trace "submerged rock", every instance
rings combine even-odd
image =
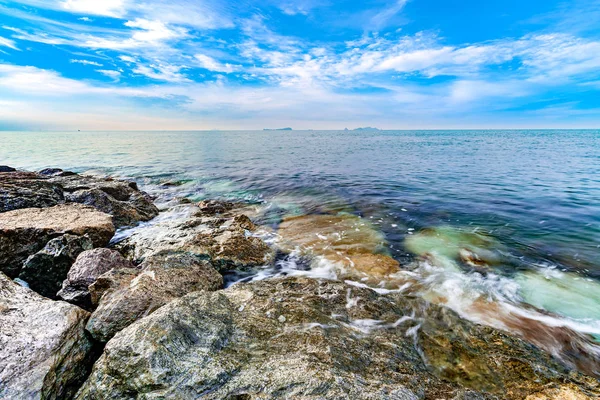
[[[580,375],[568,371],[538,348],[493,329],[475,325],[460,319],[455,313],[420,300],[399,295],[385,296],[370,290],[332,281],[319,281],[303,278],[286,278],[235,285],[225,291],[193,293],[174,301],[118,333],[106,346],[104,353],[95,365],[92,373],[78,394],[76,399],[187,398],[223,399],[243,398],[248,399],[345,399],[494,398],[520,399],[546,392],[549,387],[569,384],[574,393],[584,396],[599,396],[599,389]]]
[[[130,269],[135,268],[134,264],[127,260],[118,252],[114,250],[103,248],[84,251],[80,254],[68,272],[66,278],[62,284],[62,288],[57,294],[61,299],[80,306],[86,309],[90,309],[92,305],[89,287],[103,274],[114,269]]]
[[[30,290],[17,285],[0,272],[0,399],[70,399],[85,378],[92,362],[92,344],[85,334],[84,327],[89,313],[77,307],[64,302],[58,302],[46,299]]]
[[[71,267],[80,253],[93,248],[93,242],[87,237],[67,234],[51,240],[50,240],[43,249],[28,258],[24,264],[21,272],[19,278],[27,283],[31,289],[44,296],[55,299],[57,294]]]
[[[278,232],[281,238],[280,247],[287,251],[299,250],[301,254],[322,257],[336,265],[338,275],[342,277],[352,277],[358,279],[364,279],[375,282],[399,270],[399,263],[386,253],[386,241],[384,235],[373,227],[369,222],[351,214],[343,214],[333,215],[328,214],[314,215],[306,215],[287,218],[280,224]]]
[[[274,259],[275,253],[263,240],[250,234],[257,228],[248,217],[240,213],[244,208],[236,208],[228,202],[223,204],[215,202],[210,202],[210,206],[204,205],[192,212],[192,216],[184,221],[165,221],[136,232],[118,245],[119,249],[130,258],[136,261],[142,261],[153,254],[164,251],[182,251],[210,258],[218,270],[242,269],[271,264]]]
[[[107,245],[114,234],[115,229],[110,216],[93,208],[77,204],[70,204],[44,208],[30,208],[11,211],[0,214],[0,270],[11,277],[17,277],[21,270],[23,262],[30,256],[42,249],[50,239],[66,234],[89,237],[95,247],[101,247]]]
[[[137,320],[152,313],[159,308],[173,300],[192,292],[202,290],[213,291],[221,288],[223,284],[223,278],[212,266],[208,260],[199,258],[193,255],[184,253],[159,253],[147,259],[141,266],[141,271],[135,276],[130,275],[128,270],[117,279],[110,283],[103,293],[98,306],[92,314],[86,328],[97,341],[106,342],[121,330]]]

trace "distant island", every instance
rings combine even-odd
[[[375,127],[360,127],[352,130],[353,131],[380,131],[380,129]],[[343,129],[346,131],[349,131],[349,129],[347,128]]]
[[[294,130],[290,127],[285,128],[271,129],[265,128],[262,130],[266,131],[290,131]]]

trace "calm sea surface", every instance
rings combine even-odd
[[[583,331],[598,335],[600,327],[600,130],[528,130],[523,131],[391,131],[369,132],[317,131],[113,132],[0,132],[0,163],[31,170],[54,166],[81,172],[92,170],[116,176],[136,179],[145,189],[160,196],[187,196],[194,199],[217,197],[241,199],[270,203],[272,211],[263,222],[276,226],[280,216],[333,210],[348,212],[371,220],[386,235],[391,255],[403,264],[411,263],[415,256],[405,245],[406,237],[443,226],[444,231],[475,233],[490,238],[496,248],[490,250],[502,255],[493,273],[522,285],[521,294],[527,303],[560,314],[584,326]],[[568,297],[569,290],[590,304],[565,305],[560,298]],[[523,271],[552,272],[540,280],[524,275]],[[165,181],[184,181],[184,185],[174,188],[160,188]],[[544,280],[556,279],[552,288],[545,286]]]

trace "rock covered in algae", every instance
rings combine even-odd
[[[167,252],[154,255],[148,258],[141,266],[141,270],[129,282],[120,281],[118,285],[112,285],[103,293],[98,306],[91,315],[86,328],[97,341],[106,342],[121,330],[137,320],[152,313],[157,309],[175,299],[195,291],[204,290],[216,290],[221,288],[223,284],[223,278],[213,267],[209,260],[201,259],[188,253],[174,253]]]
[[[548,388],[571,384],[573,392],[585,396],[598,396],[600,391],[580,375],[568,371],[544,352],[533,346],[495,330],[466,322],[450,311],[414,298],[380,295],[371,290],[333,281],[320,281],[304,278],[285,278],[235,285],[223,291],[193,293],[176,300],[119,332],[106,346],[104,353],[95,365],[92,373],[77,395],[76,399],[192,398],[215,399],[413,399],[442,398],[451,399],[496,398],[519,399],[546,392]]]
[[[491,265],[497,265],[502,262],[502,258],[497,251],[502,248],[501,244],[491,237],[475,232],[470,232],[447,226],[439,226],[441,227],[428,228],[421,231],[414,235],[408,236],[405,240],[405,247],[411,252],[420,256],[424,256],[433,257],[442,262],[460,262],[474,268],[485,268]]]
[[[45,208],[30,208],[11,211],[0,214],[0,270],[11,277],[16,277],[21,270],[23,262],[31,255],[39,251],[53,238],[66,234],[89,237],[95,247],[101,247],[107,245],[116,231],[109,215],[98,211],[94,208],[77,204],[68,204]]]
[[[24,287],[17,285],[0,272],[0,399],[70,399],[87,375],[91,363],[92,345],[84,330],[89,313],[68,303],[49,300]]]

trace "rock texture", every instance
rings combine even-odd
[[[223,284],[222,276],[213,268],[211,262],[186,253],[171,253],[167,252],[157,254],[147,259],[141,266],[141,272],[133,277],[127,273],[119,275],[122,279],[116,279],[117,284],[110,283],[100,299],[99,305],[92,315],[86,328],[97,341],[106,342],[121,330],[137,320],[152,313],[157,309],[175,299],[195,291],[206,290],[210,291],[220,289]],[[128,274],[131,278],[127,283]]]
[[[72,397],[89,371],[93,346],[83,329],[89,314],[81,309],[64,302],[57,302],[46,299],[30,290],[17,285],[0,272],[0,399],[67,399]]]
[[[95,247],[106,246],[114,234],[115,229],[110,216],[91,207],[75,204],[69,204],[45,208],[29,208],[0,213],[0,270],[11,277],[16,277],[20,273],[23,263],[30,255],[34,254],[43,248],[49,240],[65,234],[70,234],[80,236],[86,235],[92,242]]]
[[[114,223],[117,227],[132,225],[141,221],[147,221],[158,215],[158,210],[147,193],[138,190],[136,183],[103,178],[85,176],[55,168],[48,168],[37,173],[29,172],[0,172],[0,212],[33,207],[43,208],[65,203],[79,203],[89,205],[112,216]]]
[[[20,279],[28,283],[30,288],[42,295],[54,299],[56,296],[71,267],[80,253],[93,248],[93,243],[87,236],[76,236],[67,234],[51,240],[50,240],[42,250],[27,259],[19,276]]]
[[[502,399],[546,398],[550,388],[567,388],[581,398],[598,398],[600,391],[596,381],[565,370],[561,365],[536,347],[492,329],[466,322],[452,312],[417,299],[399,295],[385,296],[370,290],[332,281],[318,281],[302,278],[287,278],[235,285],[225,291],[193,293],[172,302],[121,331],[109,342],[76,399],[159,399],[290,399]]]
[[[122,252],[128,255],[133,260],[142,261],[147,257],[160,251],[183,251],[210,258],[217,269],[222,271],[232,269],[243,269],[270,264],[274,259],[274,251],[262,240],[250,234],[257,229],[247,216],[241,214],[244,210],[232,203],[211,201],[200,203],[195,215],[183,222],[179,221],[167,221],[160,223],[136,233],[118,245]]]
[[[130,269],[135,267],[131,262],[127,260],[118,252],[114,250],[103,248],[92,249],[81,253],[68,271],[66,278],[62,284],[62,288],[57,295],[62,299],[86,309],[90,309],[92,305],[89,288],[101,275],[114,269]]]
[[[0,212],[4,212],[23,208],[42,207],[50,207],[64,202],[64,193],[61,186],[55,183],[51,182],[45,177],[35,173],[27,172],[12,172],[6,171],[0,173]]]

